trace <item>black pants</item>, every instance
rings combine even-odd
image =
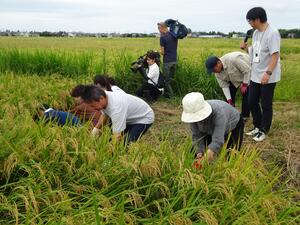
[[[273,111],[273,107],[272,107],[274,92],[276,84],[277,83],[273,83],[262,85],[262,84],[251,81],[250,83],[249,90],[249,106],[252,114],[253,120],[253,125],[258,128],[265,133],[268,133],[270,129],[272,121]]]
[[[127,136],[127,143],[134,142],[136,142],[142,135],[146,133],[149,128],[150,128],[152,124],[132,124],[130,125],[126,125],[126,128],[124,132]]]
[[[242,116],[245,117],[249,117],[250,115],[250,111],[249,107],[248,98],[249,87],[248,86],[247,91],[243,96],[242,94]],[[230,85],[229,88],[231,96],[231,98],[233,102],[234,105],[235,103],[235,101],[236,93],[239,88],[237,88],[230,82],[229,81]]]
[[[141,87],[138,89],[136,93],[138,97],[140,97],[144,98],[148,101],[152,101],[157,100],[161,93],[158,88],[154,85],[149,83],[143,83]]]
[[[239,120],[236,126],[230,133],[224,136],[225,144],[227,140],[228,141],[226,147],[226,149],[230,148],[234,148],[239,151],[242,145],[243,139],[244,127],[244,123],[242,115],[241,115]],[[207,135],[204,138],[204,142],[206,147],[207,146],[211,143],[212,139],[211,135]]]

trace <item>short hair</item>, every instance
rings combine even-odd
[[[164,22],[161,22],[157,23],[157,25],[163,27],[163,28],[167,28],[167,24]]]
[[[259,22],[265,23],[267,20],[267,15],[265,10],[261,7],[255,7],[251,9],[247,12],[246,18],[247,20],[254,21],[255,19],[259,19],[261,21]]]
[[[95,85],[78,85],[72,90],[71,94],[72,92],[76,97],[80,97],[86,102],[98,101],[102,96],[106,98],[106,94],[104,90],[99,87]]]

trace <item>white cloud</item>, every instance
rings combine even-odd
[[[243,31],[250,28],[245,19],[246,12],[252,7],[257,6],[261,6],[265,8],[272,26],[279,28],[299,28],[299,22],[300,0],[287,0],[280,2],[276,2],[273,0],[256,0],[250,1],[230,0],[224,1],[220,0],[210,1],[188,0],[181,1],[167,0],[163,1],[159,0],[146,1],[142,0],[52,0],[1,0],[0,17],[0,29],[27,30],[46,30],[55,31],[59,30],[74,31],[99,32],[156,32],[156,23],[167,18],[174,18],[184,23],[193,30],[202,31],[208,31],[213,30],[226,32],[236,30]]]

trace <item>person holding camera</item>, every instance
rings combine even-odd
[[[92,133],[94,136],[99,134],[103,126],[107,123],[109,118],[111,119],[112,131],[114,135],[114,139],[120,141],[124,133],[127,135],[127,142],[134,142],[138,140],[150,127],[154,121],[154,113],[150,106],[146,102],[139,98],[122,92],[117,92],[105,91],[99,87],[95,85],[79,85],[81,88],[80,92],[80,96],[84,103],[88,104],[91,107],[98,111],[102,111],[102,115],[99,120],[96,126],[93,128]]]
[[[205,64],[206,64],[207,71],[209,74],[214,73],[216,78],[219,85],[222,89],[227,101],[230,105],[235,106],[235,98],[237,90],[240,89],[242,96],[242,115],[244,119],[248,118],[250,115],[250,110],[248,104],[248,84],[249,84],[251,68],[249,55],[241,52],[230,52],[219,58],[215,56],[212,56],[207,59]]]
[[[171,86],[171,82],[174,77],[176,68],[177,60],[177,53],[178,39],[171,35],[165,22],[161,22],[157,24],[159,32],[160,32],[160,41],[161,53],[163,57],[163,74],[165,78],[165,91],[164,95],[168,98],[169,98],[173,97],[174,93],[172,88]]]
[[[251,27],[255,29],[252,40],[252,46],[248,47],[246,42],[241,43],[240,48],[245,49],[249,53],[251,61],[251,79],[249,89],[249,104],[253,120],[254,129],[245,134],[253,137],[256,142],[263,141],[266,137],[266,135],[269,131],[271,126],[273,114],[273,107],[272,107],[274,92],[276,84],[281,79],[280,56],[280,35],[278,31],[274,29],[268,24],[266,12],[262,7],[254,7],[247,12],[246,18]]]
[[[158,88],[158,83],[160,74],[160,70],[158,65],[156,61],[157,60],[157,56],[155,52],[150,52],[146,55],[146,59],[148,66],[147,72],[140,66],[139,70],[142,74],[146,81],[142,85],[137,91],[136,93],[138,97],[140,97],[144,98],[148,101],[151,102],[157,100],[160,95],[161,95],[161,91],[159,87]]]
[[[214,157],[218,154],[224,143],[226,143],[226,148],[235,148],[236,150],[240,150],[242,144],[244,124],[242,117],[236,109],[225,102],[220,100],[205,100],[202,94],[198,92],[193,92],[186,95],[185,96],[182,101],[183,109],[181,120],[186,123],[189,123],[192,133],[193,146],[195,150],[196,156],[195,163],[196,161],[196,168],[200,166],[201,168],[201,161],[207,147],[206,155],[209,162],[213,161]]]

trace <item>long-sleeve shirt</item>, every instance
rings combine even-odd
[[[250,59],[249,55],[241,52],[233,52],[226,54],[220,58],[221,61],[223,65],[223,70],[219,73],[215,73],[218,82],[220,87],[223,88],[228,88],[230,84],[228,83],[231,82],[237,89],[243,81],[243,83],[249,83],[251,71]]]
[[[192,132],[192,136],[193,144],[197,149],[198,153],[202,152],[203,153],[206,147],[204,141],[205,136],[209,135],[212,139],[211,143],[207,147],[216,153],[220,152],[220,149],[224,143],[224,136],[234,129],[238,123],[240,118],[240,114],[235,108],[223,101],[219,100],[208,100],[207,102],[212,106],[212,112],[209,117],[201,121],[189,124]]]

